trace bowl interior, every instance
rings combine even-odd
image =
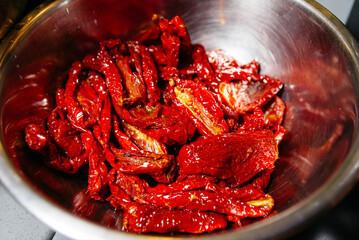
[[[336,181],[346,186],[353,180],[356,169],[353,147],[357,132],[358,78],[358,58],[353,51],[353,46],[338,21],[318,5],[324,15],[305,2],[293,1],[237,1],[144,0],[103,1],[89,0],[58,1],[48,6],[45,11],[35,16],[12,37],[2,49],[5,53],[1,61],[1,97],[0,101],[2,145],[7,156],[1,169],[12,167],[21,178],[34,189],[34,194],[40,195],[56,207],[109,228],[122,229],[122,224],[118,213],[105,204],[90,200],[84,192],[87,182],[81,174],[71,175],[63,174],[46,167],[39,157],[27,150],[19,126],[28,117],[47,116],[53,107],[57,78],[76,60],[81,60],[86,54],[95,52],[98,48],[98,42],[110,38],[125,39],[149,21],[155,12],[170,18],[179,14],[186,24],[193,42],[202,44],[208,49],[223,49],[243,64],[257,58],[261,66],[261,73],[280,79],[285,83],[281,96],[287,107],[284,123],[287,133],[280,147],[280,156],[268,190],[276,202],[275,212],[278,216],[306,201],[319,191],[344,168],[351,168],[348,176],[340,175]],[[326,197],[327,201],[336,199],[339,187],[334,184],[335,191]],[[318,208],[326,204],[318,201]],[[16,196],[22,203],[21,196]]]

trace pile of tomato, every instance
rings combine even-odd
[[[177,231],[193,233],[209,232],[235,224],[240,225],[243,219],[268,216],[274,206],[274,199],[265,191],[278,156],[278,146],[285,132],[282,124],[285,106],[278,93],[283,86],[281,81],[259,73],[259,64],[255,60],[243,66],[220,50],[206,51],[201,44],[192,44],[183,20],[177,16],[169,21],[156,15],[153,25],[124,42],[116,38],[101,42],[97,54],[87,56],[80,62],[73,62],[62,88],[56,90],[56,107],[43,123],[31,122],[24,129],[26,142],[29,148],[40,154],[48,165],[60,171],[71,174],[87,171],[88,181],[87,192],[91,198],[101,201],[107,201],[115,208],[123,212],[123,226],[128,232],[172,232]]]

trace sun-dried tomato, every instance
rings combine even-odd
[[[279,91],[283,85],[279,80],[271,78],[267,76],[256,74],[258,75],[252,75],[249,79],[245,80],[235,80],[228,82],[221,82],[219,86],[219,91],[228,104],[232,109],[238,113],[244,113],[252,110],[256,107],[262,107],[272,99]]]
[[[218,229],[222,229],[226,227],[227,223],[226,219],[223,215],[211,212],[166,209],[146,204],[134,204],[129,210],[124,212],[124,228],[129,231],[142,233],[153,232],[165,233],[168,232],[182,232],[195,233],[210,232]]]
[[[100,43],[98,52],[72,64],[65,80],[61,82],[64,87],[56,90],[55,98],[56,106],[46,118],[33,116],[23,120],[19,126],[24,130],[24,138],[29,148],[43,156],[45,163],[59,171],[82,174],[87,170],[88,186],[85,190],[90,198],[107,202],[115,208],[123,211],[123,226],[126,231],[141,233],[154,232],[175,232],[202,233],[227,228],[233,222],[238,225],[247,218],[266,217],[274,209],[274,199],[265,192],[278,157],[278,145],[284,139],[285,129],[282,124],[285,112],[285,104],[277,94],[283,86],[281,81],[259,73],[259,63],[255,60],[242,66],[232,57],[225,54],[223,50],[206,51],[201,44],[192,44],[187,30],[181,18],[177,16],[170,21],[156,15],[152,24],[127,41],[112,39]]]
[[[173,156],[164,154],[159,154],[143,151],[130,151],[122,149],[112,148],[112,152],[114,153],[116,161],[114,168],[122,172],[133,174],[138,174],[145,173],[151,175],[157,175],[165,173],[171,167],[173,163]]]
[[[176,81],[173,92],[174,97],[173,101],[176,106],[191,119],[196,126],[198,131],[203,135],[208,136],[216,135],[228,132],[229,128],[224,118],[223,112],[216,102],[211,92],[207,90],[200,85],[192,81],[188,80],[180,80]]]
[[[232,186],[237,186],[251,179],[256,174],[274,164],[278,157],[278,151],[273,132],[269,130],[264,130],[260,131],[248,131],[241,133],[235,133],[223,134],[198,140],[190,144],[183,147],[179,153],[177,161],[180,167],[180,174],[203,174],[213,176],[225,181]]]
[[[167,154],[167,150],[166,145],[162,143],[140,131],[140,130],[133,126],[129,124],[124,122],[122,125],[123,125],[124,131],[135,144],[142,150],[150,152],[157,154]]]
[[[52,114],[52,118],[50,126],[57,126],[56,131],[52,132],[43,128],[39,125],[35,123],[31,123],[26,126],[24,130],[25,134],[25,139],[29,147],[44,156],[45,163],[50,166],[60,171],[68,173],[76,173],[79,168],[88,163],[88,153],[80,142],[82,138],[82,134],[79,134],[76,129],[61,120],[61,116],[56,115],[60,108],[56,108]]]
[[[89,163],[88,190],[90,196],[96,200],[104,201],[106,193],[106,188],[108,184],[108,170],[105,161],[105,153],[103,149],[99,143],[95,141],[95,140],[91,133],[84,133],[82,137],[83,137],[83,142],[86,149],[89,153],[88,159]]]

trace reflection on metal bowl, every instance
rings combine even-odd
[[[281,96],[288,106],[284,122],[287,134],[280,147],[280,154],[269,190],[276,202],[275,213],[268,218],[239,229],[194,236],[198,238],[239,239],[264,239],[280,237],[288,234],[319,212],[329,208],[345,194],[356,179],[359,169],[358,134],[359,68],[358,45],[341,23],[333,16],[314,1],[263,1],[259,0],[245,1],[221,1],[160,0],[132,1],[64,0],[51,3],[35,10],[19,28],[11,33],[1,45],[0,71],[1,93],[0,97],[2,154],[0,172],[1,180],[18,201],[37,217],[59,232],[76,239],[102,239],[167,237],[171,235],[136,235],[121,231],[122,223],[118,213],[106,204],[89,199],[83,191],[87,181],[76,175],[68,175],[57,172],[45,166],[41,160],[27,150],[22,139],[23,135],[18,126],[27,116],[46,115],[52,109],[55,83],[58,75],[70,66],[73,61],[82,59],[86,54],[96,51],[98,42],[105,39],[117,37],[124,39],[149,20],[155,12],[169,18],[179,14],[187,25],[193,42],[201,43],[208,49],[223,49],[244,64],[255,57],[261,64],[261,72],[282,80],[285,86]]]

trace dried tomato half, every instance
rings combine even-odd
[[[259,131],[251,131],[240,133],[229,133],[200,139],[188,145],[183,146],[176,160],[180,167],[180,174],[203,174],[217,177],[218,179],[223,180],[232,186],[237,186],[249,180],[259,172],[267,168],[272,167],[278,156],[278,151],[273,132],[269,130],[263,130]]]
[[[219,91],[222,96],[226,101],[231,108],[238,113],[244,113],[252,110],[256,107],[262,107],[272,99],[279,91],[283,85],[281,81],[262,75],[252,75],[249,79],[245,80],[235,80],[227,82],[221,82],[219,86]]]

